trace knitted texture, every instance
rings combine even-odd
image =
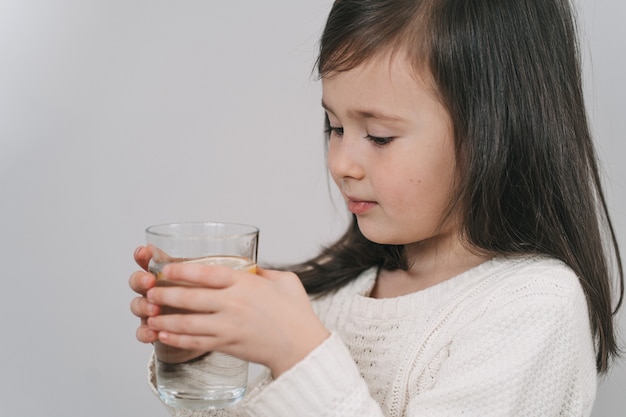
[[[242,403],[232,408],[215,412],[193,412],[170,410],[174,416],[330,417],[335,416],[376,417],[385,416],[436,417],[443,416],[518,417],[590,416],[596,388],[595,355],[585,298],[577,278],[567,266],[555,260],[538,258],[495,259],[435,286],[404,296],[386,299],[373,299],[368,296],[375,283],[376,271],[371,269],[343,288],[312,301],[316,312],[333,335],[291,369],[274,381],[268,376],[248,393]]]

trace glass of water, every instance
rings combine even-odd
[[[241,400],[245,394],[248,374],[248,363],[244,361],[222,353],[182,350],[157,342],[153,345],[155,349],[156,385],[161,399],[167,404],[176,408],[186,408],[195,410],[224,408],[234,404]],[[146,229],[146,240],[153,253],[148,270],[157,277],[157,286],[180,285],[184,284],[169,282],[162,277],[161,271],[165,265],[176,262],[224,265],[236,269],[256,272],[259,229],[253,226],[231,223],[191,222],[189,223],[174,223],[151,226]],[[161,314],[183,313],[185,312],[165,307]]]

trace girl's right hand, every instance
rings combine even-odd
[[[131,301],[131,312],[140,319],[140,325],[137,329],[136,336],[139,341],[145,343],[155,343],[158,339],[158,333],[148,328],[147,323],[148,318],[160,314],[160,306],[149,303],[145,297],[147,291],[156,286],[156,279],[153,274],[147,272],[149,262],[152,256],[150,248],[144,246],[140,246],[135,250],[134,255],[135,262],[144,270],[134,272],[130,277],[129,284],[132,290],[140,295]]]
[[[189,350],[166,346],[158,341],[158,333],[150,329],[147,324],[148,318],[156,316],[163,313],[162,307],[148,302],[145,296],[148,290],[156,286],[156,279],[154,275],[148,272],[148,268],[152,253],[149,247],[141,246],[135,250],[134,255],[135,262],[143,269],[132,274],[129,280],[129,284],[132,290],[140,295],[131,301],[131,312],[140,319],[140,325],[137,329],[136,336],[139,341],[145,343],[153,343],[155,347],[155,353],[158,359],[164,362],[171,363],[182,363],[199,357],[208,352],[201,350]]]

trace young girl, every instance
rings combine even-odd
[[[174,415],[275,416],[589,416],[599,374],[605,373],[618,352],[612,319],[623,297],[623,275],[618,248],[605,203],[584,108],[575,29],[568,0],[337,0],[332,7],[321,42],[318,67],[323,87],[322,104],[326,113],[328,167],[354,218],[346,234],[317,257],[288,271],[259,270],[258,276],[215,266],[173,264],[162,271],[168,279],[195,284],[196,288],[155,287],[155,277],[141,270],[130,277],[130,285],[139,295],[130,308],[142,320],[136,336],[144,343],[159,341],[178,348],[205,352],[220,351],[267,366],[267,373],[236,407],[218,411],[170,410]],[[191,310],[186,315],[158,315],[161,305]],[[151,252],[142,246],[134,256],[145,270]]]

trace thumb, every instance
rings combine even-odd
[[[266,279],[273,280],[277,280],[287,278],[286,277],[299,279],[294,273],[287,271],[278,270],[274,270],[257,267],[256,274],[257,275]]]
[[[140,246],[136,248],[136,249],[133,255],[135,261],[140,267],[146,271],[148,270],[149,263],[152,256],[152,249],[148,246]]]
[[[256,275],[268,279],[277,279],[281,271],[272,270],[263,268],[257,266],[256,271]]]

